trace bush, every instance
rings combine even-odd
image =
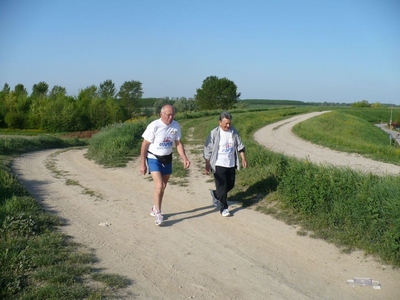
[[[5,115],[4,120],[8,127],[17,129],[21,129],[25,127],[26,119],[26,118],[25,114],[18,112],[9,112]]]
[[[390,176],[386,177],[370,174],[364,174],[345,168],[340,168],[325,166],[318,166],[305,161],[294,161],[283,168],[278,187],[278,191],[283,207],[301,215],[303,225],[307,228],[315,231],[316,235],[352,249],[353,248],[363,249],[368,253],[378,254],[384,260],[396,266],[400,266],[400,204],[398,200],[400,193],[400,177]]]
[[[88,158],[93,160],[97,163],[108,167],[125,166],[131,157],[139,155],[142,140],[141,136],[147,125],[143,122],[138,122],[136,123],[121,123],[108,126],[104,128],[90,139],[90,143],[87,155]]]

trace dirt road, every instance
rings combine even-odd
[[[192,162],[188,186],[171,185],[167,187],[163,205],[163,212],[166,219],[164,226],[158,228],[149,214],[152,203],[151,197],[153,185],[148,176],[139,175],[138,159],[131,161],[127,167],[106,169],[84,158],[85,150],[74,150],[57,152],[52,150],[26,154],[15,160],[13,167],[20,180],[44,207],[61,218],[65,224],[62,228],[66,234],[74,237],[76,241],[94,249],[99,261],[96,266],[110,273],[116,273],[127,277],[132,283],[123,293],[120,299],[322,299],[400,299],[400,272],[377,262],[359,252],[344,255],[334,246],[323,241],[297,235],[297,228],[250,209],[245,209],[234,203],[230,207],[233,217],[223,218],[212,205],[208,190],[213,187],[210,177],[203,174],[197,165],[199,158],[187,151]],[[355,277],[369,277],[380,283],[381,289],[348,285],[347,280]],[[52,171],[45,166],[53,163]],[[290,140],[280,135],[280,139]]]
[[[400,174],[400,166],[379,162],[365,158],[357,154],[353,154],[330,150],[330,149],[310,143],[299,138],[293,134],[292,129],[294,125],[307,119],[327,112],[325,111],[321,112],[315,112],[296,116],[264,127],[255,133],[254,137],[257,142],[266,147],[272,151],[285,153],[287,155],[309,160],[315,163],[322,164],[328,164],[340,166],[346,166],[357,170],[362,171],[380,174]]]

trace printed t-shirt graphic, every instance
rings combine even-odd
[[[216,164],[217,166],[228,167],[233,167],[235,166],[234,145],[233,136],[233,132],[230,130],[226,131],[220,130],[220,136],[219,149]]]
[[[151,143],[148,150],[153,153],[160,156],[169,155],[172,151],[173,145],[175,141],[181,139],[181,133],[179,125],[174,119],[171,124],[168,125],[164,123],[159,119],[150,123],[145,131],[142,135],[143,138]],[[155,158],[155,156],[149,153],[148,156],[150,158]]]

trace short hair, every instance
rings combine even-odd
[[[164,113],[164,109],[166,106],[170,106],[172,108],[174,115],[175,113],[175,107],[174,106],[169,104],[164,104],[166,105],[163,105],[161,109],[161,113]]]
[[[225,111],[221,113],[219,117],[219,121],[222,121],[224,119],[232,120],[232,116],[229,112]]]

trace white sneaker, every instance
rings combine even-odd
[[[228,209],[224,209],[221,214],[223,217],[227,217],[230,216],[230,213]]]
[[[210,190],[210,192],[212,199],[212,204],[216,207],[217,207],[221,204],[220,203],[218,199],[217,200],[214,194],[214,190]]]
[[[153,217],[155,217],[156,213],[156,210],[154,204],[151,210],[150,215]]]
[[[163,223],[163,216],[160,211],[156,211],[155,218],[155,225],[159,226],[160,225]]]

